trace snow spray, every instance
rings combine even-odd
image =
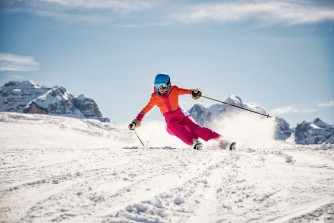
[[[266,147],[277,142],[274,139],[276,126],[275,119],[270,119],[252,114],[242,112],[238,113],[232,112],[234,113],[226,113],[219,118],[213,120],[209,123],[209,127],[221,134],[224,138],[228,140],[237,142],[237,148]]]
[[[178,138],[167,133],[166,126],[165,122],[159,121],[149,121],[144,123],[138,130],[138,132],[142,138],[145,145],[145,146],[150,147],[161,147],[168,146],[178,148],[184,148],[189,147],[185,144]]]
[[[269,119],[265,117],[257,116],[251,113],[246,113],[242,112],[238,113],[226,113],[221,117],[214,119],[205,126],[221,134],[226,140],[237,142],[237,148],[266,147],[277,143],[274,139],[276,123],[275,123],[274,119]],[[142,138],[144,144],[148,147],[160,147],[169,146],[177,148],[185,148],[189,147],[176,137],[169,134],[166,129],[166,124],[162,121],[148,121],[138,129],[138,133]],[[203,141],[204,145],[209,145],[212,143]]]

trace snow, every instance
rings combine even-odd
[[[333,128],[333,126],[328,124],[324,122],[319,118],[315,118],[313,122],[313,124],[314,124],[320,128],[328,129]]]
[[[21,93],[21,89],[13,89],[13,94],[17,95]]]
[[[135,134],[127,129],[127,124],[103,123],[98,121],[55,116],[9,113],[2,112],[0,116],[0,216],[1,222],[186,222],[190,223],[197,222],[334,222],[334,145],[329,144],[308,146],[270,140],[272,136],[272,123],[268,120],[259,120],[242,117],[230,117],[222,123],[217,123],[217,128],[222,126],[228,137],[235,137],[239,126],[238,150],[234,151],[218,150],[210,150],[194,151],[166,133],[162,123],[145,123],[136,131],[148,147],[142,148]],[[257,136],[266,139],[260,143]]]

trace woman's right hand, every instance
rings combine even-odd
[[[141,126],[141,122],[139,120],[135,119],[128,125],[128,127],[130,130],[134,130],[137,126],[137,128]]]

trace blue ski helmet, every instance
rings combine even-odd
[[[156,90],[159,90],[161,88],[165,88],[169,89],[171,87],[171,83],[170,78],[168,74],[160,73],[161,74],[157,74],[155,78],[154,83]]]

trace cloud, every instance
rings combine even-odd
[[[133,14],[138,12],[143,13],[140,15],[146,15],[149,9],[153,8],[157,5],[156,1],[150,0],[144,0],[140,1],[132,0],[31,0],[27,1],[21,0],[8,1],[0,2],[0,8],[2,8],[2,12],[10,13],[14,14],[19,13],[27,13],[45,17],[49,17],[58,20],[69,22],[77,22],[86,23],[88,22],[96,24],[101,23],[110,23],[111,21],[115,21],[123,19],[131,19]],[[136,17],[137,22],[138,17]]]
[[[43,3],[52,3],[60,6],[72,8],[91,9],[109,9],[113,10],[126,12],[137,11],[143,10],[151,7],[153,3],[153,1],[149,0],[138,1],[134,0],[37,0]]]
[[[276,108],[270,111],[275,115],[279,115],[291,113],[311,113],[319,111],[319,106],[320,108],[327,107],[334,107],[334,102],[332,99],[332,101],[321,103],[320,103],[317,105],[318,109],[316,108],[298,108],[294,106],[285,106]]]
[[[334,101],[328,101],[330,102],[320,103],[317,105],[320,107],[334,107]]]
[[[34,58],[30,56],[25,56],[12,54],[0,53],[0,71],[29,71],[38,70],[39,68],[40,63],[34,60]]]
[[[218,3],[208,3],[191,6],[176,15],[177,19],[185,23],[214,22],[218,22],[222,23],[229,22],[236,22],[254,19],[258,19],[270,23],[280,22],[290,24],[303,24],[314,23],[327,20],[334,20],[334,6],[320,6],[311,1],[289,0],[279,1],[267,1],[262,0],[258,1],[241,1]]]
[[[7,76],[9,79],[24,80],[26,79],[26,77],[22,75],[7,74]]]
[[[127,14],[131,12],[141,11],[146,10],[152,8],[156,3],[152,0],[144,0],[140,1],[132,0],[32,0],[26,1],[18,0],[14,0],[11,2],[3,2],[3,8],[10,12],[14,13],[21,12],[25,12],[54,17],[58,14],[62,17],[66,14],[80,14],[88,16],[90,14],[100,15],[102,11],[108,12],[109,16],[114,16],[117,14]]]
[[[272,110],[271,109],[271,113],[275,115],[280,115],[290,113],[312,113],[317,111],[317,109],[303,108],[302,109],[291,106],[286,106],[282,107],[276,108]]]
[[[68,21],[81,22],[85,22],[90,21],[99,23],[104,22],[127,21],[126,27],[136,27],[142,23],[153,25],[169,25],[174,23],[195,24],[205,22],[211,22],[224,23],[239,22],[251,20],[258,20],[268,24],[279,23],[292,25],[297,24],[310,24],[323,21],[334,21],[334,3],[326,1],[298,0],[240,0],[234,1],[230,0],[220,1],[202,1],[206,3],[199,4],[189,0],[187,1],[175,2],[168,0],[62,0],[14,0],[10,1],[4,1],[4,11],[15,13],[22,12],[40,15]]]
[[[293,113],[298,112],[298,109],[295,108],[290,106],[284,106],[286,107],[281,107],[273,109],[271,112],[272,113],[278,115],[289,113]]]

